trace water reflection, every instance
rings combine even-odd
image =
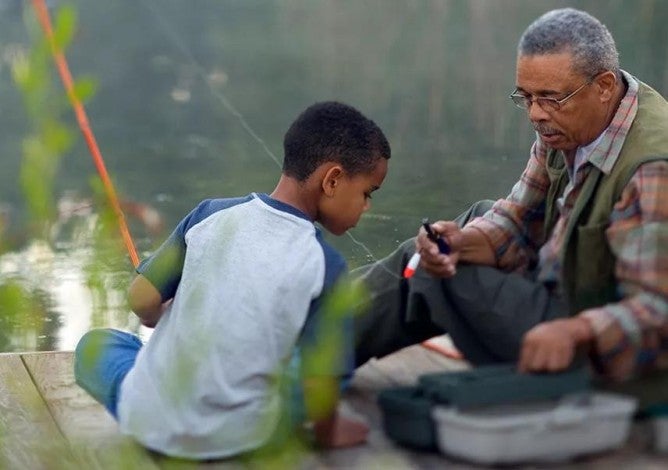
[[[422,217],[453,217],[474,200],[504,196],[524,166],[533,133],[523,114],[506,100],[514,85],[515,46],[523,29],[546,9],[567,5],[587,9],[609,26],[617,42],[623,67],[665,94],[668,89],[668,3],[659,0],[619,1],[505,0],[325,1],[198,0],[196,9],[183,0],[91,2],[78,1],[79,29],[67,55],[74,75],[93,75],[99,82],[99,92],[87,107],[91,123],[120,194],[157,210],[167,231],[197,202],[206,197],[243,195],[251,191],[271,191],[277,179],[283,133],[298,111],[314,101],[335,98],[354,104],[379,123],[388,135],[394,154],[386,182],[353,234],[366,248],[345,237],[331,239],[354,267],[387,254],[397,243],[414,234]],[[0,288],[15,282],[30,292],[35,314],[19,319],[8,305],[0,306],[0,350],[71,348],[80,334],[92,325],[137,328],[125,305],[123,287],[133,272],[122,253],[117,268],[108,260],[97,273],[92,271],[96,209],[83,207],[55,230],[59,233],[48,245],[24,237],[24,204],[17,181],[21,157],[21,141],[27,128],[20,97],[13,87],[8,64],[28,47],[19,2],[0,1],[0,100],[10,112],[0,113],[0,218],[6,219],[0,262]],[[89,182],[95,171],[83,141],[63,160],[56,185],[57,198],[77,193],[84,199],[92,197]],[[138,220],[131,220],[131,229],[140,250],[147,254],[166,234],[150,230]]]
[[[138,324],[127,309],[124,290],[111,280],[105,286],[104,298],[100,297],[99,291],[90,288],[85,268],[90,261],[90,250],[70,249],[56,251],[44,242],[34,241],[22,250],[6,254],[0,257],[0,335],[0,351],[73,349],[81,335],[91,327],[112,326],[134,330],[138,330]]]

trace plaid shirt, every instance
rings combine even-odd
[[[588,319],[595,334],[594,352],[601,372],[621,380],[643,370],[655,367],[668,368],[668,161],[657,161],[640,166],[625,188],[610,217],[610,225],[606,231],[607,240],[616,260],[615,273],[623,297],[621,301],[583,311],[579,314]],[[547,240],[541,240],[544,214],[541,207],[550,185],[545,166],[547,148],[538,137],[535,141],[527,167],[507,198],[497,201],[491,211],[469,223],[484,233],[496,253],[498,267],[507,270],[525,270],[534,252],[539,252],[538,272],[540,281],[559,281],[560,264],[559,253],[564,242],[565,230],[575,201],[593,165],[606,173],[614,166],[637,111],[638,82],[628,74],[623,72],[629,87],[610,125],[585,153],[580,152],[570,176],[570,181],[558,203],[559,219]]]

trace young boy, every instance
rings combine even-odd
[[[75,375],[78,384],[104,405],[119,421],[120,429],[151,449],[170,456],[198,459],[222,458],[260,448],[269,442],[282,417],[281,372],[294,356],[296,346],[315,343],[322,301],[346,269],[342,256],[324,242],[315,221],[337,236],[354,227],[363,212],[369,208],[371,193],[381,186],[387,171],[390,147],[379,127],[352,107],[336,102],[320,102],[308,108],[291,125],[284,138],[284,161],[281,177],[271,195],[254,193],[241,198],[205,200],[181,221],[165,243],[139,266],[129,293],[130,306],[144,325],[156,328],[145,346],[136,336],[110,329],[94,330],[82,337],[75,354]],[[331,383],[338,393],[337,377],[352,372],[352,360],[333,371],[322,371],[302,377],[306,413],[317,443],[335,448],[363,443],[369,429],[362,423],[336,415],[336,396],[323,413],[314,412],[314,392]],[[352,359],[352,351],[341,351],[340,358]]]

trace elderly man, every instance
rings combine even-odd
[[[479,203],[456,221],[438,221],[431,227],[452,246],[451,254],[443,254],[423,230],[386,259],[357,271],[370,288],[372,301],[371,310],[356,324],[358,364],[445,331],[473,364],[516,360],[523,371],[557,371],[567,368],[580,352],[589,354],[596,369],[606,377],[624,381],[647,370],[668,367],[668,105],[661,95],[619,67],[615,42],[606,27],[586,12],[568,8],[547,12],[528,27],[519,41],[516,74],[516,88],[510,96],[513,103],[524,110],[537,133],[526,168],[508,196],[491,204]],[[421,254],[420,268],[410,281],[398,277],[415,249]]]

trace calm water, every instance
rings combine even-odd
[[[119,194],[125,199],[150,206],[161,214],[163,231],[151,231],[128,214],[134,238],[143,254],[149,253],[190,208],[204,197],[244,195],[251,191],[271,191],[278,177],[283,133],[300,110],[318,100],[337,99],[355,105],[384,129],[393,148],[389,174],[381,191],[374,195],[373,207],[351,234],[364,248],[347,236],[331,239],[354,267],[389,253],[398,242],[416,233],[421,217],[450,218],[477,199],[503,197],[523,169],[533,135],[522,111],[514,108],[506,97],[514,85],[515,44],[524,28],[546,9],[569,5],[586,9],[606,23],[617,40],[622,66],[666,95],[668,88],[668,1],[587,1],[385,0],[345,1],[175,0],[116,0],[112,2],[74,2],[79,15],[78,30],[66,53],[74,76],[93,76],[99,87],[86,109]],[[22,141],[30,128],[21,98],[11,81],[10,63],[30,49],[20,1],[0,0],[0,98],[5,111],[0,114],[0,212],[6,224],[4,253],[0,259],[0,350],[71,349],[80,335],[91,326],[113,325],[136,330],[136,323],[125,306],[123,292],[133,269],[122,252],[110,261],[92,250],[97,205],[91,205],[94,165],[79,133],[73,150],[64,155],[57,176],[54,198],[60,202],[61,220],[52,228],[48,243],[34,240],[25,224],[25,204],[19,183]],[[71,113],[62,117],[76,129]],[[16,289],[29,296],[19,302]]]

